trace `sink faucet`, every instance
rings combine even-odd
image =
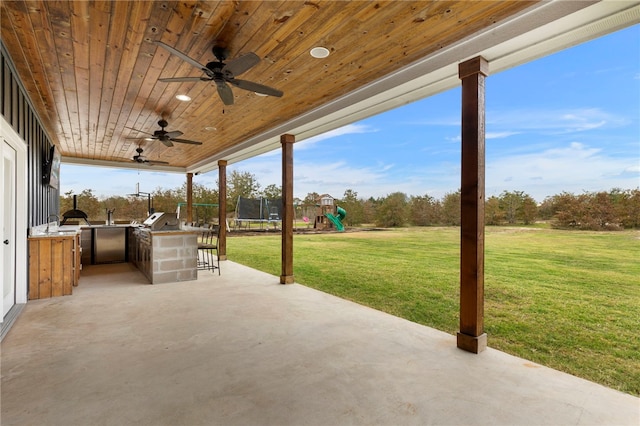
[[[49,229],[50,223],[49,219],[54,218],[56,219],[56,223],[59,224],[60,219],[58,215],[54,214],[52,214],[48,216],[47,219],[46,233],[49,233]]]

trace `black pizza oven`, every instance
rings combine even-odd
[[[73,209],[68,211],[63,214],[63,219],[60,224],[63,225],[67,222],[66,221],[71,219],[78,220],[83,220],[87,225],[91,225],[89,221],[88,222],[88,217],[86,213],[82,211],[77,209],[77,195],[73,195]]]

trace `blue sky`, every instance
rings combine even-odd
[[[578,193],[616,188],[631,189],[640,187],[640,25],[632,27],[518,67],[487,77],[486,85],[486,196],[498,195],[503,191],[523,191],[539,201],[563,191]],[[348,188],[356,191],[361,198],[380,197],[399,191],[412,195],[428,195],[437,198],[460,187],[460,89],[458,88],[350,125],[294,145],[294,195],[303,199],[308,192],[328,193],[340,199]],[[185,175],[107,168],[90,168],[63,163],[61,174],[61,191],[78,193],[90,187],[98,197],[134,193],[137,181],[142,191],[151,192],[157,188],[178,188],[185,182]],[[230,166],[227,171],[236,170],[253,173],[262,187],[281,183],[281,162],[280,149]],[[195,183],[215,187],[217,171],[193,177]]]

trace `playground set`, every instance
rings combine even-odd
[[[328,230],[334,228],[340,232],[344,232],[344,226],[342,222],[346,216],[346,211],[342,208],[336,205],[334,198],[327,194],[325,194],[320,197],[319,202],[316,206],[316,211],[314,223],[314,228],[318,230]]]

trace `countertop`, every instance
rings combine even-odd
[[[40,226],[31,228],[29,237],[30,239],[39,238],[70,238],[74,237],[81,231],[81,227],[76,225],[65,225],[59,226],[50,224],[49,228],[49,232],[46,231],[46,225],[40,225]]]

